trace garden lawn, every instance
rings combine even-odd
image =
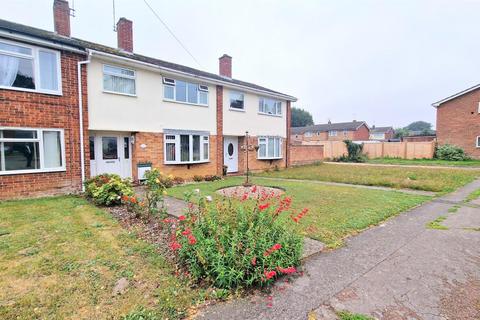
[[[313,180],[354,184],[376,186],[381,186],[395,188],[405,188],[445,193],[450,192],[472,181],[480,175],[480,170],[468,170],[445,168],[447,169],[433,168],[415,168],[376,166],[368,166],[344,164],[337,164],[323,163],[318,165],[314,165],[294,167],[282,170],[259,173],[258,176],[295,179]]]
[[[412,159],[390,158],[376,158],[367,160],[367,163],[378,164],[404,165],[409,165],[432,166],[443,166],[464,167],[478,167],[480,170],[480,160],[453,161],[442,160],[436,159]]]
[[[256,177],[251,180],[256,184],[283,188],[293,199],[292,207],[298,211],[306,207],[310,209],[307,215],[296,225],[286,214],[280,218],[297,229],[301,234],[324,242],[328,247],[333,248],[342,245],[344,238],[371,226],[379,223],[390,217],[407,210],[422,203],[431,197],[414,195],[393,191],[374,190],[340,186],[329,186],[307,181],[303,182],[266,179]],[[241,177],[230,177],[222,181],[198,183],[174,187],[167,191],[170,195],[181,199],[185,192],[190,192],[196,188],[200,189],[203,195],[210,195],[220,198],[222,197],[214,192],[219,188],[241,184],[245,179]]]
[[[143,306],[162,319],[173,319],[184,317],[188,308],[202,299],[200,290],[191,289],[187,283],[173,275],[173,270],[164,258],[155,251],[154,247],[136,238],[134,234],[128,233],[104,211],[93,206],[83,199],[74,197],[57,197],[29,200],[0,202],[0,319],[117,319],[133,310],[138,310]],[[131,282],[124,294],[112,297],[112,290],[118,280],[123,277]]]

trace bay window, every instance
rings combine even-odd
[[[164,90],[164,99],[188,104],[192,104],[199,105],[208,106],[208,86],[169,78],[163,78]]]
[[[282,138],[278,137],[258,137],[258,147],[259,145],[257,157],[259,159],[282,159],[282,150],[283,142]]]
[[[280,116],[282,115],[282,105],[281,101],[276,100],[268,98],[260,98],[259,101],[259,113],[264,114]]]
[[[56,171],[61,171],[65,170],[64,142],[63,130],[55,129],[32,129],[0,128],[0,175],[5,174]]]
[[[128,95],[136,95],[136,72],[133,70],[125,68],[107,65],[103,65],[103,90],[106,92],[123,94]]]
[[[201,163],[209,161],[209,134],[205,132],[197,132],[191,131],[191,132],[180,130],[165,130],[164,149],[164,160],[165,164],[178,164]]]
[[[0,87],[19,90],[40,92],[44,93],[61,94],[60,53],[53,50],[1,40],[0,43]]]

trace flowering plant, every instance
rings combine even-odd
[[[300,260],[303,242],[302,237],[295,232],[290,219],[279,219],[279,216],[293,214],[290,207],[292,201],[291,197],[274,196],[263,192],[254,202],[240,196],[238,200],[223,199],[209,202],[201,194],[193,192],[188,195],[188,200],[197,205],[190,205],[185,215],[180,217],[176,229],[172,234],[170,248],[175,251],[181,263],[185,265],[193,278],[210,282],[216,287],[226,289],[259,285],[263,286],[272,283],[279,275],[295,273]]]
[[[167,194],[166,189],[171,186],[171,182],[173,177],[162,174],[158,169],[154,168],[155,169],[149,170],[145,173],[145,181],[144,183],[146,187],[145,194],[146,209],[148,210],[148,213],[152,214],[165,213],[165,209],[163,204],[163,197]]]
[[[90,198],[98,205],[111,206],[120,204],[122,201],[122,196],[132,196],[134,192],[132,186],[130,179],[123,179],[119,176],[115,174],[103,174],[93,177],[85,182],[86,196]]]

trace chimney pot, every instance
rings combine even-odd
[[[70,37],[71,32],[70,27],[70,10],[68,1],[64,0],[54,0],[53,6],[54,22],[54,28],[55,32],[66,37]]]
[[[223,56],[219,58],[219,73],[220,75],[225,77],[232,78],[232,57],[226,54],[223,55]]]
[[[117,40],[118,48],[131,53],[133,52],[133,22],[123,17],[118,20],[116,27],[117,25]]]

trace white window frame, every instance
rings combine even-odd
[[[0,89],[5,89],[10,90],[31,92],[48,94],[61,96],[62,94],[61,59],[60,52],[55,50],[48,49],[43,47],[34,46],[21,43],[4,39],[0,39],[0,42],[16,46],[27,48],[32,50],[32,55],[11,52],[11,51],[0,50],[0,54],[15,57],[33,60],[33,68],[35,85],[35,89],[24,88],[9,86],[0,86]],[[39,51],[47,52],[55,54],[57,63],[57,79],[58,89],[54,90],[44,89],[40,88],[40,64]]]
[[[16,127],[0,127],[0,131],[4,130],[37,131],[37,138],[0,138],[0,155],[1,159],[0,176],[3,175],[28,174],[32,173],[53,172],[57,172],[66,171],[65,143],[64,133],[64,129],[54,128],[38,128]],[[39,169],[19,170],[15,170],[5,171],[4,168],[5,164],[4,153],[3,147],[4,148],[3,142],[39,142],[39,149],[40,167]],[[44,158],[43,131],[53,131],[60,132],[61,158],[62,166],[55,168],[44,168],[44,164],[45,156]]]
[[[308,131],[306,132],[305,132],[304,136],[307,137],[312,137],[313,136],[312,132]]]
[[[476,139],[476,148],[480,148],[479,139],[480,141],[480,136],[477,136]]]
[[[239,91],[235,91],[231,90],[229,92],[229,110],[233,111],[244,112],[245,112],[245,93]],[[242,108],[236,108],[231,106],[232,101],[231,94],[238,94],[242,96],[243,106]]]
[[[104,93],[108,93],[135,97],[137,96],[137,86],[136,77],[137,75],[136,70],[128,68],[121,66],[109,64],[103,64],[102,67],[102,85],[103,91]],[[105,89],[105,83],[103,78],[105,74],[121,78],[130,79],[134,80],[134,94],[121,92],[110,90]],[[121,69],[127,70],[133,72],[134,75],[132,76],[105,71],[105,67],[107,67]]]
[[[282,117],[283,111],[283,105],[282,101],[271,98],[265,97],[260,97],[259,100],[259,104],[258,113],[264,115],[279,117]],[[275,108],[275,113],[266,112],[265,109],[265,100],[269,100],[274,102]]]
[[[259,136],[257,141],[259,147],[257,153],[257,159],[260,160],[275,160],[282,159],[283,157],[283,138],[276,136]],[[268,152],[268,140],[273,138],[275,140],[279,140],[278,146],[279,148],[278,152],[279,156],[275,158],[276,149],[276,145],[277,145],[274,140],[274,151],[273,155],[269,155]],[[265,145],[266,154],[263,158],[260,154],[260,145]]]
[[[348,130],[343,130],[343,136],[346,137],[348,136]]]
[[[207,85],[178,79],[178,81],[186,82],[188,88],[188,84],[197,86],[197,99],[198,103],[194,103],[188,102],[188,89],[186,91],[186,101],[180,101],[176,100],[176,83],[177,79],[167,77],[163,77],[163,100],[170,102],[183,104],[207,107],[209,106],[209,88]],[[173,87],[173,94],[174,98],[170,99],[165,97],[165,86]],[[207,92],[207,104],[200,103],[200,92]]]
[[[336,137],[338,135],[338,131],[336,130],[329,130],[328,132],[328,136],[331,137]]]
[[[210,155],[209,157],[210,149],[210,139],[209,135],[196,133],[170,133],[166,132],[168,133],[164,133],[164,164],[189,164],[206,163],[210,162]],[[189,161],[181,161],[181,143],[180,136],[185,135],[189,136]],[[200,136],[200,160],[196,161],[193,160],[193,136]],[[167,161],[167,150],[166,146],[168,142],[170,144],[175,143],[175,161]],[[204,152],[204,146],[207,145],[207,149],[208,153],[206,158]],[[175,139],[166,139],[166,136],[175,136]]]

